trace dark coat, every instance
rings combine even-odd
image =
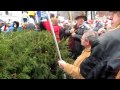
[[[26,29],[29,30],[34,30],[35,29],[35,25],[33,23],[29,23],[28,25],[27,23]]]
[[[94,47],[91,52],[91,55],[85,60],[81,64],[80,69],[80,73],[84,78],[89,79],[115,79],[115,77],[118,72],[120,68],[120,30],[113,30],[115,31],[108,32],[106,33],[98,39],[99,43],[99,44]]]
[[[70,50],[72,53],[73,58],[76,59],[82,52],[84,48],[81,44],[81,38],[85,30],[87,30],[87,28],[83,25],[82,25],[78,27],[77,28],[75,24],[75,28],[74,26],[76,33],[75,31],[76,35],[73,37],[70,36],[69,40],[69,44]],[[70,32],[70,30],[66,30],[65,32],[67,35],[71,35]]]
[[[67,37],[65,34],[65,29],[63,28],[61,28],[60,33],[60,40],[62,40],[62,39]]]
[[[61,41],[64,37],[64,39],[68,39],[66,38],[70,36],[69,35],[68,33],[67,35],[66,32],[67,29],[69,34],[69,32],[69,30],[72,28],[68,27],[66,28],[61,28],[60,33],[60,37]]]

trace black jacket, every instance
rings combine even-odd
[[[76,31],[75,33],[77,34],[73,37],[70,36],[69,42],[70,44],[70,48],[74,59],[75,59],[80,55],[84,48],[81,44],[81,40],[80,40],[85,30],[87,30],[87,28],[83,25],[79,26],[77,29],[75,25],[74,27]],[[66,35],[71,35],[70,32],[70,30],[67,30],[65,31]],[[72,42],[71,43],[71,41],[72,41]]]
[[[91,52],[91,55],[85,60],[81,64],[80,68],[80,72],[83,77],[87,79],[114,79],[120,68],[120,30],[113,30],[115,31],[108,32],[106,33],[98,39],[99,43],[99,44],[94,47]]]
[[[60,35],[60,40],[64,39],[62,38],[66,39],[68,39],[66,38],[70,35],[68,33],[67,35],[65,30],[67,29],[65,28],[61,28],[59,35]],[[70,27],[67,28],[68,30],[69,28]]]

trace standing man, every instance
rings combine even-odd
[[[79,68],[81,64],[86,58],[90,56],[91,52],[91,48],[92,44],[94,44],[96,41],[98,36],[96,32],[94,31],[88,31],[84,33],[81,39],[81,46],[82,44],[85,48],[82,52],[82,54],[78,56],[73,65],[65,62],[66,61],[60,60],[58,62],[59,66],[69,75],[76,79],[83,79],[83,78],[80,74],[80,68]]]
[[[75,26],[74,25],[74,29],[69,30],[65,30],[65,34],[68,35],[70,35],[69,42],[70,51],[72,54],[72,58],[75,59],[81,54],[84,48],[81,44],[80,38],[81,38],[85,30],[87,30],[86,26],[84,24],[85,21],[87,21],[87,17],[83,14],[85,13],[81,13],[81,15],[77,16],[75,19],[77,22]]]

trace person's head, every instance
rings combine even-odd
[[[54,14],[50,14],[50,18],[54,18],[56,16]]]
[[[78,16],[74,19],[78,22],[77,23],[78,26],[83,24],[85,20],[86,22],[87,20],[87,18],[82,12],[81,15]]]
[[[98,37],[98,36],[97,32],[93,31],[85,31],[82,37],[81,38],[81,45],[85,47],[85,48],[90,47],[91,47],[94,42],[96,42],[96,41]]]
[[[69,27],[70,29],[70,26],[68,22],[63,22],[63,28],[67,30]]]
[[[51,19],[53,25],[58,25],[58,21],[59,22],[57,18],[52,18],[54,19]]]
[[[120,11],[111,11],[110,18],[112,27],[115,28],[119,25],[120,25]]]
[[[23,23],[22,26],[23,29],[26,29],[27,23]]]
[[[18,28],[19,26],[19,22],[15,21],[14,22],[14,28]]]

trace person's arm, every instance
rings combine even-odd
[[[83,78],[80,74],[80,68],[71,64],[64,62],[66,61],[61,60],[59,61],[58,62],[60,67],[69,75],[76,79],[82,79]]]
[[[65,33],[68,37],[68,34],[70,36],[73,32],[74,34],[74,29],[68,30],[70,29],[66,29],[65,32]]]
[[[67,62],[63,70],[68,74],[74,78],[76,79],[80,79],[80,68],[68,63]]]
[[[73,37],[73,38],[77,40],[80,40],[82,36],[83,35],[75,34],[71,36]]]
[[[76,32],[72,33],[72,37],[76,40],[79,40],[80,41],[83,34],[85,30],[85,28],[81,28],[81,27],[76,31],[78,32],[74,33]]]

